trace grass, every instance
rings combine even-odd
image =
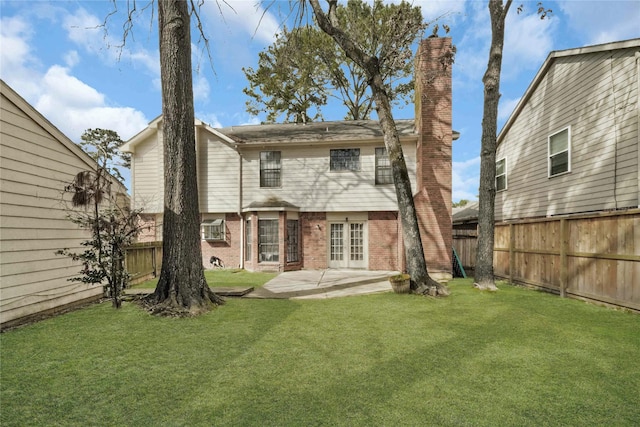
[[[241,269],[218,269],[214,270],[205,270],[205,277],[210,287],[224,287],[247,286],[252,286],[256,288],[260,287],[277,275],[277,273],[255,272],[251,272]],[[133,286],[133,288],[155,288],[159,279],[157,278]]]
[[[153,318],[129,303],[117,312],[106,303],[1,334],[0,425],[6,426],[72,425],[163,426],[311,426],[315,425],[350,426],[464,426],[637,425],[640,415],[640,316],[503,284],[499,293],[482,293],[472,289],[469,279],[451,282],[452,295],[444,300],[390,293],[326,300],[271,300],[229,299],[226,305],[196,319]]]

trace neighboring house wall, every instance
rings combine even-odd
[[[134,209],[143,209],[145,213],[159,213],[163,212],[164,166],[163,154],[162,133],[154,131],[149,133],[136,147],[136,151],[132,155],[132,171],[131,175],[132,185],[132,200]]]
[[[82,265],[67,257],[54,254],[59,249],[82,250],[81,242],[89,238],[91,233],[80,229],[67,218],[67,205],[63,199],[63,189],[79,171],[95,169],[95,164],[90,157],[64,135],[7,85],[1,80],[0,123],[0,324],[4,327],[25,317],[89,299],[99,298],[103,291],[101,286],[93,286],[67,280],[78,275]]]
[[[506,158],[507,190],[497,192],[495,213],[497,221],[504,220],[636,207],[639,203],[640,182],[638,172],[639,151],[638,118],[638,60],[640,49],[640,39],[603,46],[552,53],[500,134],[497,159]],[[552,177],[548,176],[548,137],[568,127],[570,134],[570,172]]]

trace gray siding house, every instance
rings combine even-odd
[[[89,232],[80,229],[67,219],[66,205],[62,198],[62,189],[79,171],[95,169],[95,162],[4,82],[0,80],[1,101],[0,106],[0,328],[17,323],[28,317],[50,311],[56,311],[65,306],[101,297],[103,287],[68,281],[70,277],[77,276],[81,266],[67,257],[55,255],[55,251],[65,248],[81,250],[80,243],[89,237]],[[119,184],[118,192],[125,194],[125,188]]]
[[[640,203],[639,144],[639,88],[640,38],[618,42],[561,51],[551,52],[498,136],[495,216],[497,221],[622,209],[638,207]]]

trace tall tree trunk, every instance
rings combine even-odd
[[[384,87],[382,76],[377,58],[368,55],[352,41],[348,34],[338,27],[338,22],[335,12],[337,5],[337,0],[328,0],[329,10],[326,15],[317,0],[309,0],[319,25],[322,30],[333,38],[344,51],[346,55],[365,71],[371,88],[385,143],[389,155],[395,186],[399,212],[401,219],[407,266],[407,271],[411,277],[411,286],[415,293],[428,293],[431,287],[435,287],[439,295],[449,295],[447,287],[432,279],[428,274],[412,192],[408,173],[391,108],[388,95]]]
[[[393,117],[391,111],[391,107],[388,96],[383,87],[383,83],[380,72],[375,74],[370,84],[375,102],[375,106],[383,133],[386,148],[389,156],[399,209],[400,213],[407,266],[407,271],[411,277],[411,285],[413,290],[420,293],[428,293],[431,287],[436,287],[440,295],[448,295],[448,289],[430,277],[428,273],[412,191],[409,175]]]
[[[208,310],[212,304],[219,304],[224,301],[210,290],[204,277],[200,241],[200,221],[197,186],[195,140],[190,31],[190,18],[187,1],[171,0],[158,0],[159,35],[162,90],[163,137],[164,141],[164,185],[163,254],[162,268],[158,284],[150,299],[154,303],[156,312],[170,314],[196,314]]]
[[[487,69],[483,78],[484,88],[484,106],[482,126],[478,224],[478,243],[476,255],[475,286],[481,289],[490,290],[496,290],[493,266],[494,233],[495,218],[494,214],[496,187],[495,188],[498,107],[500,96],[500,80],[504,39],[504,23],[512,0],[508,0],[503,6],[502,0],[489,0],[489,7],[492,30],[492,38]]]

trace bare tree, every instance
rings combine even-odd
[[[495,181],[496,167],[498,105],[500,97],[500,81],[504,43],[505,23],[512,1],[490,0],[488,4],[492,31],[492,36],[487,69],[483,77],[484,89],[484,107],[482,125],[478,225],[478,242],[476,256],[475,281],[474,286],[483,290],[496,291],[493,266],[494,231],[495,215],[494,211],[496,190]],[[545,19],[552,11],[543,7],[542,3],[538,3],[538,13],[541,19]],[[522,11],[523,6],[518,6],[518,14]]]
[[[394,47],[403,43],[391,44],[377,56],[366,53],[340,25],[336,12],[338,5],[336,0],[327,0],[328,12],[323,10],[318,0],[308,0],[320,28],[334,39],[350,59],[363,69],[368,79],[383,135],[385,144],[390,160],[402,226],[407,264],[407,270],[411,277],[412,291],[419,293],[428,293],[434,286],[438,295],[449,295],[447,287],[432,279],[428,274],[412,192],[408,173],[391,108],[391,104],[383,78],[382,70],[390,61],[403,61],[403,56]],[[403,16],[399,14],[389,19],[387,23],[389,30],[394,32],[399,40],[407,34]]]

